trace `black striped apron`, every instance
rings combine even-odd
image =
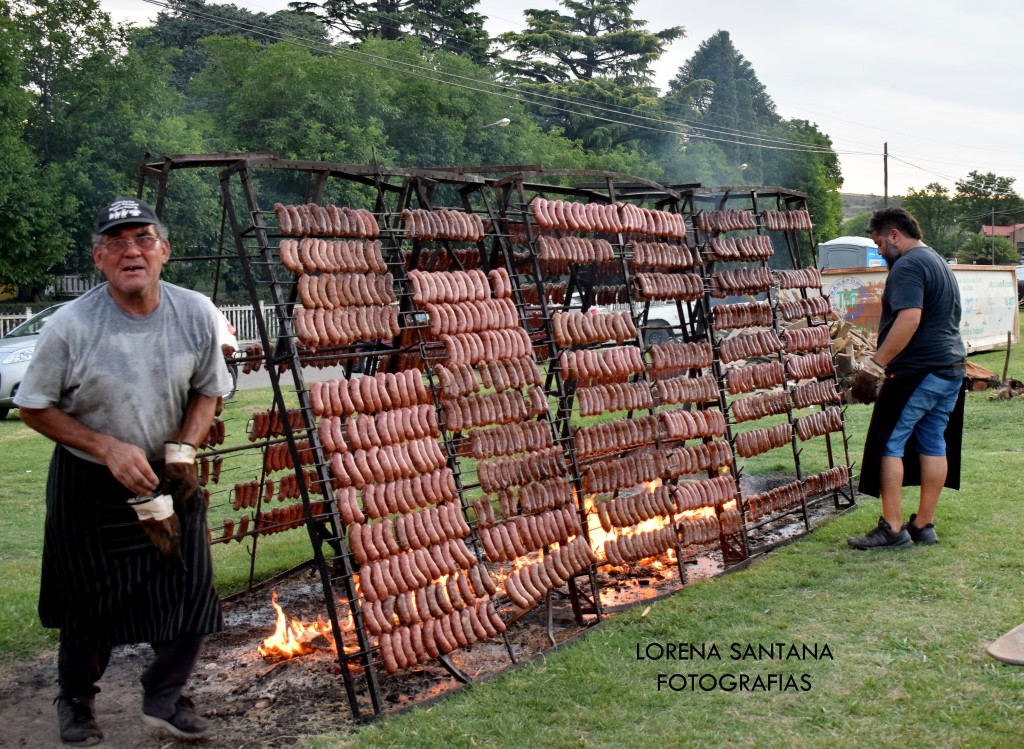
[[[76,457],[58,444],[52,459],[47,483],[46,512],[39,607],[42,626],[60,629],[70,643],[83,646],[109,646],[126,643],[168,641],[180,633],[209,634],[224,629],[219,599],[214,588],[205,509],[200,498],[193,500],[194,511],[179,517],[182,527],[182,553],[188,572],[163,557],[148,540],[134,512],[124,501],[132,495],[104,466]]]

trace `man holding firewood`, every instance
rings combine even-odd
[[[159,280],[170,251],[166,230],[146,202],[121,197],[99,212],[92,250],[95,265],[108,280],[55,313],[46,324],[15,401],[26,424],[57,443],[49,471],[39,611],[43,626],[60,629],[58,714],[62,741],[78,745],[96,744],[104,737],[95,717],[94,698],[114,645],[149,641],[156,655],[142,676],[144,722],[183,739],[207,736],[210,727],[181,692],[196,662],[204,635],[223,629],[220,605],[214,586],[203,499],[196,476],[195,449],[209,431],[219,398],[232,386],[220,351],[218,311],[206,297]]]
[[[883,294],[876,353],[855,375],[851,393],[862,404],[876,401],[866,439],[859,491],[882,499],[882,513],[877,526],[863,536],[847,539],[852,548],[864,550],[903,548],[916,544],[937,544],[934,517],[942,487],[959,488],[960,443],[962,434],[966,349],[959,332],[961,308],[958,284],[946,261],[924,242],[916,219],[903,208],[887,208],[874,213],[867,228],[889,268]],[[920,484],[920,506],[904,525],[901,500],[903,486]]]

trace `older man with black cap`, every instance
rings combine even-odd
[[[219,600],[214,589],[204,506],[196,478],[195,448],[210,428],[218,400],[232,385],[219,348],[219,320],[216,308],[203,295],[161,281],[160,274],[171,253],[166,230],[147,203],[133,198],[118,198],[99,212],[92,250],[94,263],[108,281],[56,312],[46,324],[15,401],[26,424],[57,443],[49,471],[39,612],[43,626],[60,629],[58,714],[62,741],[80,745],[98,744],[103,735],[95,717],[94,698],[114,645],[149,641],[156,655],[141,678],[143,721],[182,739],[206,737],[211,727],[181,692],[195,665],[204,635],[223,629]]]

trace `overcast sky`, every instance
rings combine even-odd
[[[634,16],[646,20],[651,31],[681,24],[687,36],[673,43],[656,68],[658,85],[663,88],[701,43],[720,29],[729,31],[735,48],[749,61],[783,117],[809,119],[830,136],[843,164],[844,192],[883,194],[883,143],[888,143],[889,194],[897,195],[934,181],[949,187],[973,170],[1016,178],[1015,190],[1024,194],[1024,85],[1021,74],[1024,28],[1024,3],[1014,1],[866,0],[850,3],[804,0],[790,0],[773,8],[762,1],[743,0],[721,3],[690,3],[683,0],[638,0]],[[525,8],[557,7],[547,0],[481,0],[478,10],[489,18],[488,29],[493,34],[522,28]],[[101,5],[116,19],[146,24],[160,9],[142,0],[101,0]],[[238,0],[234,5],[268,13],[287,6],[287,0]]]

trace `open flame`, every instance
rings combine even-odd
[[[318,617],[317,622],[308,625],[294,618],[290,619],[286,616],[282,608],[277,602],[277,595],[275,590],[272,594],[272,604],[276,612],[276,625],[275,632],[264,640],[258,648],[259,654],[266,659],[286,659],[311,653],[325,648],[312,642],[321,636],[328,642],[331,650],[335,648],[331,625]]]

